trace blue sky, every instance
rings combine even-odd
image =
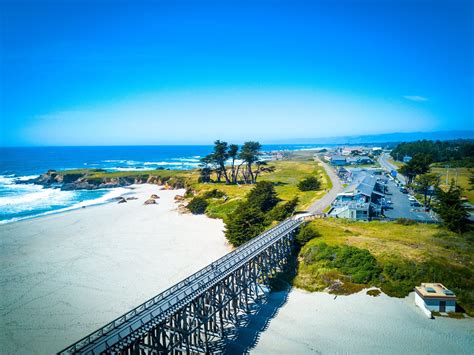
[[[199,144],[209,143],[218,138],[239,142],[252,138],[268,142],[284,139],[395,132],[473,129],[473,10],[471,1],[402,0],[288,1],[25,1],[0,0],[1,40],[0,57],[1,145]]]

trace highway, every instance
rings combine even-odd
[[[395,170],[396,172],[398,169],[398,167],[388,161],[388,156],[386,153],[382,153],[379,158],[378,162],[379,162],[382,168],[389,171]],[[402,175],[398,173],[397,175],[397,179],[404,185],[406,185],[406,178]]]
[[[309,207],[308,212],[312,214],[317,214],[321,213],[333,202],[337,195],[343,191],[343,187],[339,178],[336,174],[333,168],[324,162],[323,162],[319,157],[315,159],[320,163],[321,163],[330,179],[332,183],[332,188],[320,199],[316,201]]]

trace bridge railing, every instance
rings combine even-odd
[[[136,307],[130,311],[114,320],[59,352],[59,354],[66,354],[73,353],[96,341],[99,338],[109,333],[113,330],[118,328],[138,315],[156,305],[172,294],[178,293],[180,289],[187,287],[194,281],[206,274],[212,271],[216,271],[223,273],[227,272],[232,267],[257,249],[261,247],[274,237],[278,235],[290,225],[302,224],[303,218],[290,218],[266,231],[239,247],[220,258],[157,295]],[[236,259],[232,265],[228,265],[228,269],[222,270],[218,269],[221,266],[237,255],[242,257]]]

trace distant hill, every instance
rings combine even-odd
[[[443,140],[466,139],[474,139],[474,131],[470,130],[464,131],[458,130],[460,131],[448,131],[426,132],[402,132],[381,134],[331,137],[291,139],[272,142],[278,144],[353,144],[386,143],[407,142],[425,139],[430,140]]]

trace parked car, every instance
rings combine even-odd
[[[408,199],[409,201],[414,202],[417,200],[412,196],[409,196]]]
[[[411,206],[416,207],[421,207],[422,205],[417,201],[415,201],[411,203]]]
[[[402,187],[400,188],[400,192],[403,192],[401,193],[407,194],[408,192],[408,190],[406,188]]]

